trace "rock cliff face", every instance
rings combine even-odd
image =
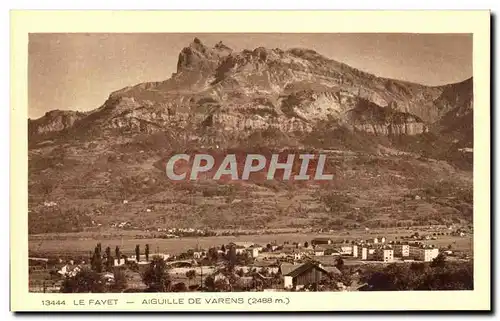
[[[362,131],[378,135],[414,135],[424,133],[444,120],[451,124],[458,115],[466,115],[472,108],[472,79],[457,84],[435,87],[429,87],[375,76],[327,58],[312,50],[304,49],[294,49],[288,50],[259,48],[235,52],[221,42],[210,48],[196,38],[180,52],[176,72],[171,78],[161,82],[145,83],[115,91],[99,109],[86,113],[53,111],[38,120],[30,121],[30,131],[36,134],[71,130],[114,131],[134,133],[152,133],[169,129],[211,128],[217,132],[236,133],[243,136],[249,135],[255,130],[271,128],[287,133],[313,131],[317,122],[331,121],[357,131]]]
[[[28,128],[30,135],[37,135],[54,132],[59,132],[72,127],[75,122],[83,118],[87,114],[74,111],[53,110],[48,112],[42,117],[38,119],[28,121]]]

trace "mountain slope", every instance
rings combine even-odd
[[[471,220],[472,153],[463,153],[463,148],[472,148],[473,84],[472,78],[456,84],[433,87],[378,77],[330,59],[312,50],[298,48],[287,50],[259,48],[236,52],[221,43],[209,48],[197,38],[179,53],[176,73],[166,81],[143,83],[113,92],[101,107],[88,112],[53,111],[38,119],[29,121],[29,181],[30,233],[88,229],[107,229],[118,221],[129,221],[139,229],[163,226],[194,226],[216,228],[306,226],[373,226],[435,222],[467,221]],[[201,181],[175,184],[167,180],[159,162],[173,153],[199,151],[276,151],[284,148],[297,152],[313,150],[328,153],[328,165],[335,173],[334,180],[323,188],[307,184],[289,184],[281,182],[239,182],[229,184]],[[46,207],[43,202],[53,200],[59,205]],[[415,201],[414,195],[421,195],[421,201]]]

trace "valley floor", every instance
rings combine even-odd
[[[130,231],[119,236],[111,234],[97,235],[88,232],[41,235],[31,235],[29,239],[29,248],[30,256],[41,255],[56,256],[88,255],[97,242],[112,248],[119,246],[124,254],[133,254],[136,245],[140,245],[142,249],[146,244],[150,244],[152,252],[157,251],[161,253],[178,254],[197,247],[205,249],[214,246],[218,246],[232,242],[254,242],[263,246],[269,243],[281,244],[287,241],[291,244],[295,242],[300,243],[309,242],[316,237],[327,237],[334,241],[343,240],[351,241],[383,236],[390,240],[397,240],[415,233],[431,235],[437,231],[447,231],[442,233],[451,234],[449,230],[443,228],[417,227],[410,229],[397,229],[391,228],[366,231],[362,230],[337,231],[329,233],[305,232],[295,232],[231,236],[186,237],[171,239],[152,238],[143,233],[139,239]],[[450,235],[438,236],[436,240],[422,240],[426,244],[432,244],[438,247],[446,248],[450,245],[453,250],[462,252],[467,255],[471,255],[473,251],[473,234],[467,234],[463,237]]]

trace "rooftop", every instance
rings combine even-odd
[[[327,274],[329,274],[329,272],[323,268],[311,262],[308,262],[301,265],[292,271],[285,275],[288,275],[286,276],[296,277],[308,271],[308,270],[315,269],[319,270]]]

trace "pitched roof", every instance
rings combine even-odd
[[[326,266],[324,267],[323,268],[323,269],[331,274],[336,274],[338,275],[343,273],[336,267],[332,266]]]
[[[299,267],[299,265],[295,264],[286,263],[282,263],[280,266],[280,270],[282,275],[287,275],[291,272]]]
[[[328,271],[311,262],[307,262],[285,275],[288,275],[286,276],[296,277],[306,272],[311,269],[316,269],[328,274]]]
[[[332,241],[331,238],[321,237],[317,237],[319,238],[315,238],[311,241],[325,241],[329,242],[327,241]]]
[[[237,246],[237,247],[240,246],[245,248],[249,247],[255,243],[251,242],[232,242],[229,244],[233,244]]]

